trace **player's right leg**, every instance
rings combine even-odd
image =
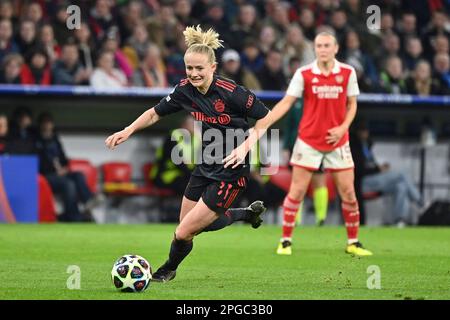
[[[190,211],[194,208],[198,201],[194,201],[187,198],[185,197],[187,196],[183,196],[181,208],[180,215],[180,222],[182,221],[189,211]]]
[[[295,225],[295,221],[297,213],[307,191],[313,172],[302,167],[294,166],[292,172],[292,178],[289,191],[283,202],[283,230],[281,239],[277,249],[277,254],[282,255],[292,255],[292,235]]]
[[[185,189],[182,201],[179,220],[182,222],[185,216],[195,207],[202,195],[205,190],[211,183],[210,179],[204,177],[191,175],[190,179]]]
[[[316,150],[298,138],[294,147],[290,161],[290,164],[293,166],[291,183],[289,191],[283,202],[283,234],[277,249],[277,254],[284,255],[289,255],[293,252],[291,248],[292,242],[292,234],[295,226],[297,213],[306,193],[314,171],[318,170],[323,159],[323,155],[320,151]]]

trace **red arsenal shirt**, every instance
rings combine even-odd
[[[354,68],[350,66],[334,60],[334,66],[331,73],[327,76],[322,74],[315,59],[314,62],[298,69],[295,73],[291,81],[286,94],[290,96],[299,97],[303,96],[304,102],[304,112],[298,128],[299,132],[299,138],[314,148],[321,151],[330,151],[345,144],[348,140],[348,131],[342,138],[336,147],[334,147],[326,142],[327,131],[332,128],[341,125],[344,121],[347,110],[347,97],[359,95],[359,91],[356,74]]]

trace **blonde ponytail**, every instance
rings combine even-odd
[[[215,57],[214,50],[220,47],[223,47],[222,43],[223,41],[219,39],[219,34],[210,28],[209,30],[205,32],[201,29],[200,24],[195,27],[187,27],[183,33],[185,37],[185,41],[188,47],[186,54],[194,52],[197,53],[202,53],[207,55],[210,63],[215,63],[216,61]]]

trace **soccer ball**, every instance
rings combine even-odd
[[[112,269],[111,274],[113,285],[119,290],[123,292],[142,292],[146,290],[149,285],[152,278],[152,270],[150,265],[146,259],[138,255],[124,255],[115,262]]]

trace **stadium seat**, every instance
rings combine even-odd
[[[69,169],[72,171],[76,171],[80,172],[85,176],[87,184],[89,188],[92,193],[96,194],[98,189],[97,184],[98,179],[98,175],[97,168],[91,164],[89,160],[81,159],[72,159],[70,160],[69,161]]]
[[[101,166],[103,177],[103,189],[105,193],[117,195],[129,195],[131,196],[136,195],[159,196],[169,196],[172,194],[171,190],[156,188],[151,180],[150,174],[152,166],[151,162],[146,164],[142,167],[145,184],[143,185],[139,185],[132,181],[132,167],[130,163],[122,162],[110,162],[104,164]]]
[[[124,162],[110,162],[102,165],[101,168],[103,180],[103,188],[104,192],[109,194],[132,193],[137,189],[137,185],[131,181],[132,169],[131,164]]]
[[[38,177],[38,222],[56,222],[56,210],[55,206],[53,193],[51,188],[44,176],[39,174]]]
[[[363,192],[362,196],[365,202],[365,209],[366,213],[365,216],[365,224],[372,226],[378,226],[383,225],[387,223],[391,223],[390,218],[388,213],[389,211],[385,209],[386,207],[386,200],[383,193],[378,191],[370,191],[368,192]]]
[[[364,200],[373,200],[377,199],[383,195],[383,193],[378,191],[370,191],[368,192],[364,192],[363,195]]]

